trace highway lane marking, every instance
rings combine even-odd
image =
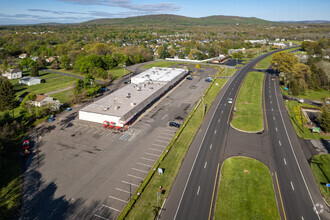
[[[279,145],[281,146],[281,141],[279,141]]]
[[[166,203],[166,198],[165,198],[162,206],[159,212],[157,219],[158,220],[161,215],[161,213],[164,207],[165,201]]]
[[[284,218],[284,220],[286,220],[286,215],[284,207],[282,198],[280,189],[277,176],[276,172],[275,171],[275,176],[278,189],[279,194],[282,207]]]
[[[223,105],[226,106],[226,103]]]
[[[122,202],[127,203],[128,201],[117,198],[112,196],[108,196],[108,197]]]
[[[272,104],[272,101],[270,101],[270,104]]]
[[[266,95],[265,84],[266,79],[264,76],[263,83],[263,87],[262,85],[263,92],[262,96],[263,100],[262,99],[263,103],[263,109],[265,121],[266,126],[266,130],[268,130],[268,124],[266,112],[266,103],[265,99]]]
[[[159,157],[160,155],[150,153],[146,152],[144,153],[152,156],[154,156]]]
[[[135,184],[125,181],[122,180],[121,182],[126,184],[134,186],[139,187],[139,185]]]
[[[217,130],[215,130],[214,133],[215,135],[217,132]]]
[[[138,165],[147,166],[145,167],[150,167],[151,168],[153,166],[145,164],[137,162]]]
[[[210,146],[210,149],[212,149],[212,143]]]
[[[102,216],[95,214],[94,215],[94,216],[105,220],[110,220],[110,219],[102,217]],[[114,210],[117,211],[119,212],[119,210]],[[110,208],[110,207],[109,206],[109,208]]]
[[[141,159],[147,160],[153,162],[154,162],[156,161],[148,158],[141,157]]]
[[[126,175],[137,179],[143,180],[145,178],[143,178],[129,174]]]
[[[271,110],[273,111],[273,107]]]
[[[130,168],[133,170],[144,173],[148,174],[149,172],[148,171],[144,171],[139,169],[134,168]]]
[[[301,216],[301,219],[304,220],[303,216]]]
[[[273,120],[275,120],[275,116],[273,116]]]
[[[277,127],[275,127],[276,133],[278,131]]]
[[[290,181],[293,192],[294,191],[294,187],[292,181]]]
[[[213,203],[214,196],[215,192],[216,186],[218,176],[219,168],[220,163],[218,163],[216,174],[215,180],[214,182],[214,186],[212,195],[210,208],[208,220],[212,219],[211,218],[211,215]]]
[[[162,154],[163,150],[162,150],[151,148],[147,148],[154,151],[161,152]]]
[[[238,95],[244,81],[245,80],[242,80],[239,86],[238,87],[238,88],[235,95],[232,103],[231,106],[228,116],[227,123],[228,125],[229,123],[232,112],[234,106],[236,102],[236,99]]]
[[[198,195],[200,190],[200,186],[199,186],[197,191],[197,195]]]
[[[116,190],[130,194],[132,193],[130,192],[119,188],[115,188]]]
[[[283,159],[286,166],[287,164],[287,163],[284,157]]]
[[[204,169],[206,168],[207,164],[207,162],[205,162]]]
[[[105,207],[118,212],[122,212],[119,210],[114,208],[103,204],[102,207]]]
[[[218,123],[220,123],[220,119],[218,119]]]
[[[281,111],[279,111],[280,113],[281,119],[284,126],[285,131],[288,139],[289,141],[290,147],[294,156],[296,162],[301,175],[306,188],[309,196],[312,202],[313,206],[315,206],[315,204],[312,197],[308,187],[305,179],[299,164],[295,153],[293,149],[292,144],[287,131],[284,121]],[[275,95],[277,102],[278,108],[280,109],[279,103],[277,95],[276,86],[274,87],[275,89]],[[321,219],[318,213],[316,213],[319,220],[321,220]]]

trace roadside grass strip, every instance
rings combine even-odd
[[[166,197],[168,197],[169,193],[174,182],[180,167],[190,145],[203,121],[203,102],[200,100],[177,132],[174,137],[168,145],[166,149],[155,164],[133,196],[117,219],[155,219],[160,211],[163,202]],[[227,80],[228,79],[218,79],[213,81],[205,92],[204,102],[207,106],[206,113],[219,92]],[[164,168],[164,175],[158,175],[157,168]],[[157,193],[162,185],[162,192],[157,202]]]
[[[271,175],[268,168],[262,163],[252,158],[238,157],[233,157],[226,160],[223,164],[221,170],[221,178],[218,193],[215,214],[215,219],[229,219],[233,220],[250,219],[256,219],[279,220],[280,217],[275,197],[275,194]]]
[[[250,72],[246,77],[240,90],[235,104],[236,108],[236,112],[234,112],[234,116],[231,125],[235,128],[245,131],[250,132],[257,132],[263,130],[264,127],[263,122],[262,99],[262,89],[264,74],[259,72]]]
[[[255,65],[255,68],[258,69],[267,69],[269,67],[271,60],[273,56],[271,55],[269,56],[268,56]]]
[[[327,185],[325,184],[330,183],[330,154],[325,154],[327,155],[317,155],[312,158],[311,163],[311,168],[317,183],[323,196],[329,205],[330,203],[330,187],[325,186]]]
[[[163,67],[165,68],[170,67],[174,65],[182,64],[182,62],[170,61],[159,61],[152,63],[144,65],[143,67],[142,65],[142,68],[147,69],[149,69],[153,67]]]

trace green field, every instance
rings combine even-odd
[[[322,194],[328,203],[330,203],[330,189],[327,190],[326,183],[330,183],[330,154],[326,154],[328,155],[315,155],[311,161],[311,168],[317,183],[318,183],[318,185]]]
[[[144,65],[143,67],[142,65],[142,68],[149,69],[153,67],[170,67],[174,65],[182,64],[182,62],[170,61],[158,61],[153,63],[152,63]]]
[[[270,219],[280,220],[279,214],[272,182],[272,178],[268,168],[263,163],[251,158],[237,157],[233,157],[228,159],[223,163],[221,171],[221,179],[217,199],[215,214],[215,219],[223,220],[239,220],[243,219],[246,220],[263,219],[272,220]]]
[[[311,130],[306,127],[302,127],[302,121],[300,120],[303,120],[303,124],[306,124],[306,120],[305,118],[301,119],[300,108],[300,106],[311,107],[316,107],[303,103],[299,103],[296,101],[285,101],[286,107],[293,126],[298,136],[305,139],[325,139],[329,140],[330,139],[330,135],[326,135],[317,133],[313,133]]]
[[[232,126],[240,130],[251,132],[255,132],[260,131],[264,128],[263,125],[262,97],[262,89],[264,74],[259,72],[250,72],[246,77],[241,88],[235,104],[236,108],[233,119],[231,123]]]
[[[62,103],[67,103],[71,101],[73,98],[74,100],[74,94],[73,89],[68,89],[70,90],[67,90],[53,94],[49,95],[52,97],[58,100]]]
[[[109,74],[110,74],[113,80],[117,80],[121,78],[125,75],[129,74],[131,72],[125,69],[125,70],[124,72],[124,68],[121,67],[120,69],[119,67],[112,70],[109,70]]]
[[[236,71],[238,69],[229,68],[225,68],[227,69],[219,67],[219,69],[218,73],[221,73],[217,76],[224,77],[229,77],[233,75]]]
[[[262,60],[258,63],[256,65],[254,68],[259,69],[267,69],[270,64],[270,62],[272,58],[272,56],[268,56]]]
[[[301,94],[294,97],[299,97],[301,98],[314,100],[318,101],[322,101],[325,98],[330,98],[330,91],[322,89],[323,90],[308,90],[304,93],[306,94]],[[283,88],[285,87],[283,86],[281,86],[282,93],[287,96],[290,96],[289,92]]]
[[[174,138],[170,143],[169,146],[174,143],[166,157],[160,163],[159,167],[164,168],[165,172],[161,176],[157,174],[153,175],[140,197],[125,219],[155,219],[163,201],[168,195],[174,182],[182,162],[190,145],[203,121],[202,117],[203,115],[203,110],[202,105],[199,105],[195,112],[190,113],[186,120],[184,129],[182,125],[180,129],[177,133],[178,137],[176,142]],[[227,80],[228,79],[216,79],[210,88],[204,99],[204,104],[210,107],[212,103],[220,90]],[[161,197],[161,201],[157,204],[156,196],[159,186],[162,186],[165,192]],[[123,218],[124,212],[119,218],[119,220]]]
[[[60,89],[66,88],[71,86],[76,82],[77,78],[72,77],[54,73],[41,72],[40,77],[41,79],[45,79],[45,81],[47,82],[36,85],[29,86],[22,84],[18,84],[18,79],[12,80],[9,81],[13,84],[17,97],[24,93],[25,92],[31,92],[37,94],[41,94],[46,93]]]

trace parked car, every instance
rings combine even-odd
[[[171,127],[175,127],[179,128],[181,125],[175,122],[170,122],[169,125]]]
[[[213,80],[213,78],[211,77],[206,77],[205,80],[205,82],[212,82]]]
[[[194,77],[189,76],[185,79],[190,80],[194,79],[192,78]]]
[[[127,80],[126,81],[125,79],[124,84],[130,84],[131,82],[131,80],[129,79]]]

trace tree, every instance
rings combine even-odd
[[[33,77],[37,77],[39,75],[38,68],[39,70],[38,66],[38,63],[35,63],[32,67],[30,75]]]
[[[83,91],[84,87],[84,81],[80,79],[79,78],[76,82],[74,89],[74,94],[77,95],[79,94]]]
[[[101,58],[104,64],[106,70],[114,69],[113,68],[118,65],[117,64],[116,62],[111,55],[107,54],[109,55],[102,56]]]
[[[318,116],[318,120],[320,124],[320,125],[323,129],[326,132],[330,132],[330,109],[329,105],[324,105],[321,107],[321,111]]]
[[[15,91],[13,86],[8,79],[4,78],[5,77],[0,77],[0,111],[6,110],[10,110],[14,108],[15,106],[15,97],[16,99]]]
[[[280,72],[288,73],[292,71],[294,66],[294,65],[298,63],[298,59],[293,53],[289,53],[285,52],[281,51],[283,52],[275,53],[272,58],[271,63],[274,69]]]
[[[70,69],[70,60],[68,56],[69,55],[65,55],[61,56],[59,60],[60,62],[60,67],[63,69],[68,69],[66,70]]]

